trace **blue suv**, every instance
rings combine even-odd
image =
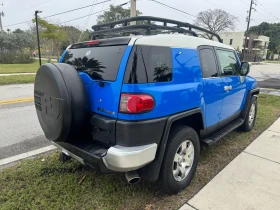
[[[37,72],[34,91],[36,111],[42,128],[47,138],[62,151],[60,159],[65,161],[71,157],[103,173],[124,172],[129,183],[137,183],[141,178],[150,181],[159,181],[163,191],[172,195],[184,189],[189,185],[195,173],[198,164],[201,144],[210,146],[236,128],[246,131],[253,130],[257,112],[257,97],[259,93],[256,80],[247,75],[250,67],[248,63],[240,61],[236,52],[232,47],[222,44],[219,36],[205,29],[186,23],[154,17],[136,17],[119,21],[93,26],[92,41],[70,45],[61,57],[60,63],[42,65]],[[212,34],[219,41],[213,41],[198,37],[192,29]],[[142,21],[140,25],[133,25],[134,21]]]

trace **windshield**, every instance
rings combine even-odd
[[[93,80],[102,80],[115,81],[118,71],[121,60],[127,45],[122,45],[120,46],[113,46],[93,47],[87,48],[69,49],[64,58],[62,62],[72,65],[77,71],[87,73]]]

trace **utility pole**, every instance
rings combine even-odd
[[[2,11],[0,11],[0,32],[3,32],[2,17],[3,16],[4,18],[4,12]],[[2,2],[2,6],[3,8],[3,4]]]
[[[0,12],[0,32],[3,32],[2,20],[1,16],[2,18],[2,12]]]
[[[130,17],[136,17],[136,0],[130,0]],[[131,25],[136,25],[136,21],[132,22],[131,21]]]
[[[41,65],[41,60],[40,45],[39,33],[38,26],[38,17],[37,17],[39,12],[40,13],[43,11],[37,11],[39,10],[35,11],[35,15],[36,25],[36,31],[37,35],[38,49],[39,61],[40,67]]]
[[[249,12],[249,15],[247,23],[247,29],[245,35],[245,39],[243,51],[242,57],[242,61],[244,61],[246,48],[248,44],[248,39],[247,41],[250,24],[251,16],[252,7],[254,3],[254,2],[255,1],[251,0]]]

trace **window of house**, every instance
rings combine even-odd
[[[230,39],[230,45],[232,45],[233,41],[233,39]]]
[[[203,78],[216,77],[218,76],[218,71],[215,58],[214,51],[211,49],[207,49],[205,48],[200,50],[200,54],[201,66],[203,74]]]

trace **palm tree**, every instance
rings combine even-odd
[[[154,81],[157,82],[167,81],[171,81],[172,77],[171,68],[169,67],[164,63],[161,64],[161,65],[155,68],[154,73]]]

